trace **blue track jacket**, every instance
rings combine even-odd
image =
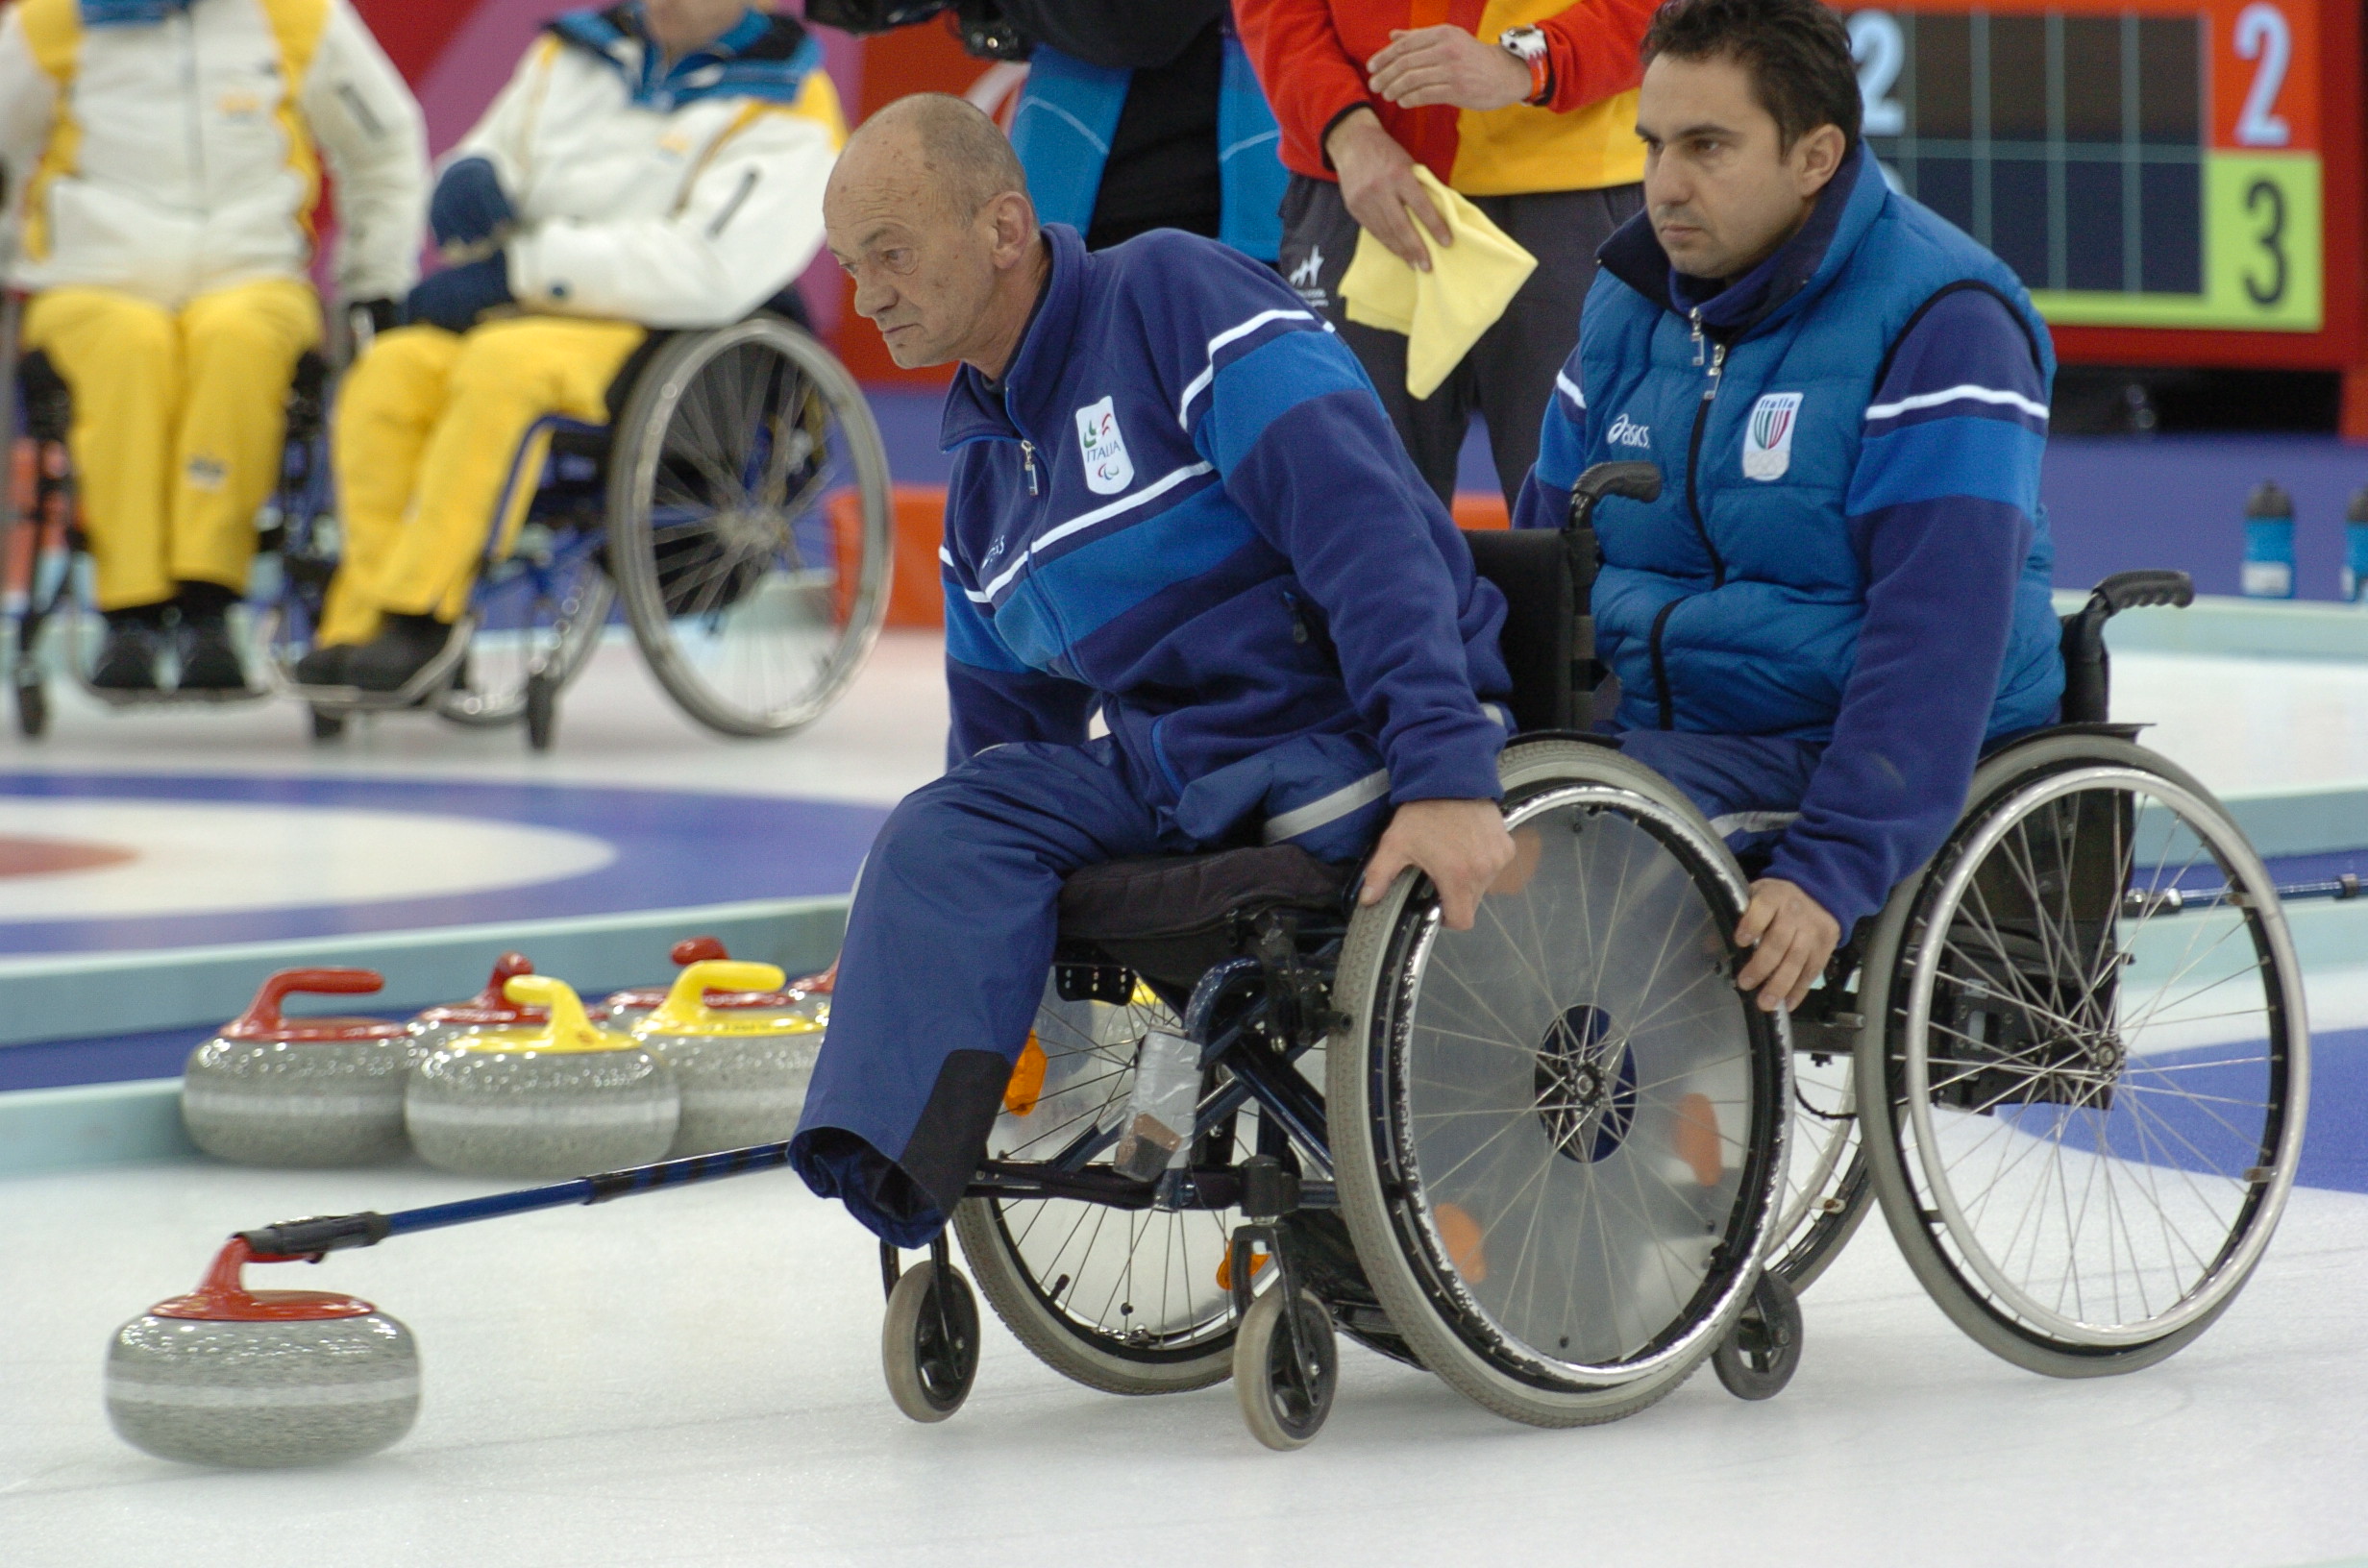
[[[964,365],[948,395],[942,438],[954,456],[943,553],[953,761],[1008,741],[1083,742],[1098,708],[1144,796],[1192,838],[1214,844],[1255,825],[1327,854],[1313,829],[1382,800],[1496,797],[1501,699],[1510,689],[1498,647],[1503,597],[1475,575],[1464,539],[1404,453],[1358,360],[1270,269],[1217,242],[1165,230],[1089,255],[1073,228],[1047,225],[1050,275],[1018,352],[999,385]]]

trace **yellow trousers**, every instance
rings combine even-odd
[[[95,558],[97,598],[102,610],[160,603],[174,596],[176,581],[203,581],[244,592],[255,545],[255,516],[278,481],[283,453],[286,395],[298,357],[321,339],[320,311],[312,289],[299,282],[272,279],[198,296],[178,313],[133,296],[102,288],[60,287],[36,296],[23,317],[23,347],[42,351],[72,392],[74,417],[69,438],[86,533]]]
[[[647,331],[630,323],[530,316],[490,322],[460,335],[425,325],[385,332],[349,372],[340,392],[333,437],[344,552],[315,641],[321,646],[360,644],[375,636],[382,613],[431,614],[449,621],[462,613],[488,539],[512,540],[530,502],[548,451],[548,431],[534,431],[537,422],[554,415],[593,423],[607,423],[606,390]]]

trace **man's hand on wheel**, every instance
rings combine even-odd
[[[1751,883],[1751,897],[1734,937],[1738,944],[1752,949],[1751,957],[1736,979],[1739,991],[1758,993],[1758,1004],[1764,1012],[1799,1007],[1825,968],[1840,939],[1839,923],[1813,898],[1796,884],[1777,878],[1763,878]]]
[[[1397,875],[1410,867],[1423,871],[1436,887],[1446,925],[1459,931],[1471,928],[1482,894],[1515,859],[1516,848],[1496,801],[1485,799],[1430,799],[1406,802],[1397,808],[1365,869],[1361,903],[1375,905]]]
[[[1445,219],[1414,175],[1415,161],[1369,109],[1360,108],[1343,117],[1326,137],[1325,148],[1337,174],[1344,205],[1359,225],[1408,264],[1422,272],[1431,265],[1421,230],[1426,229],[1438,244],[1448,247],[1454,240]]]

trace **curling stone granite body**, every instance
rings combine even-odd
[[[773,966],[712,961],[688,966],[661,1005],[635,1027],[636,1037],[671,1066],[681,1095],[680,1118],[669,1159],[787,1139],[796,1130],[824,1032],[796,993],[779,990],[784,973]]]
[[[668,1064],[625,1035],[591,1028],[573,991],[547,977],[522,976],[507,982],[512,1000],[546,1002],[551,1018],[542,1028],[492,1029],[463,1035],[428,1053],[413,1070],[406,1101],[406,1117],[413,1146],[432,1165],[465,1174],[529,1178],[560,1178],[660,1160],[672,1142],[679,1115],[679,1094]]]
[[[373,971],[355,969],[285,970],[268,979],[246,1014],[192,1052],[185,1064],[180,1105],[185,1125],[197,1147],[221,1159],[259,1165],[322,1166],[363,1164],[396,1158],[405,1150],[404,1099],[415,1051],[406,1027],[389,1020],[357,1017],[281,1017],[278,1004],[289,993],[376,992],[383,981]]]
[[[397,1442],[414,1424],[421,1397],[417,1343],[404,1325],[366,1303],[310,1292],[262,1291],[250,1296],[234,1286],[231,1293],[207,1291],[163,1304],[120,1328],[111,1344],[105,1366],[109,1421],[127,1442],[159,1458],[193,1463],[246,1467],[313,1465],[358,1458]],[[207,1318],[175,1314],[192,1310],[212,1311]]]

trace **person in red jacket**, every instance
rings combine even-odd
[[[1533,461],[1560,362],[1576,341],[1582,304],[1595,274],[1595,249],[1640,207],[1644,150],[1634,130],[1640,42],[1659,0],[1236,0],[1238,29],[1282,129],[1282,158],[1292,176],[1284,203],[1280,268],[1300,296],[1338,329],[1367,368],[1415,462],[1443,500],[1451,498],[1461,446],[1473,410],[1485,417],[1499,480],[1510,505]],[[1451,241],[1443,218],[1413,175],[1418,163],[1473,203],[1540,262],[1510,306],[1443,386],[1420,402],[1406,393],[1404,336],[1347,321],[1337,289],[1364,230],[1417,268],[1429,266],[1429,247]]]

